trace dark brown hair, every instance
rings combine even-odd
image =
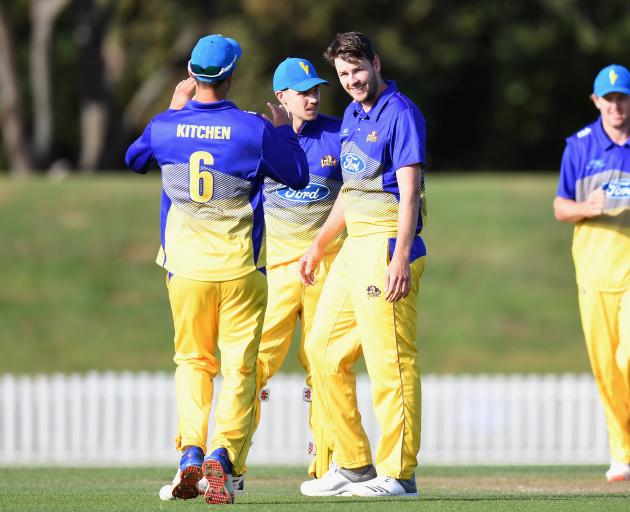
[[[360,32],[351,32],[339,33],[325,51],[323,55],[329,64],[334,65],[335,58],[340,58],[349,62],[356,62],[366,58],[370,62],[374,60],[375,54],[371,41],[366,35]]]

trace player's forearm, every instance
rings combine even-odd
[[[392,259],[399,258],[408,259],[410,252],[416,233],[421,197],[421,172],[419,166],[413,166],[404,168],[398,170],[397,173],[400,195],[398,216],[397,223],[397,236],[395,249]]]
[[[343,230],[346,226],[345,218],[343,210],[341,192],[337,197],[329,215],[312,244],[318,247],[323,251],[325,249],[329,242],[336,238]]]
[[[577,223],[587,218],[587,203],[560,197],[555,197],[553,204],[554,214],[556,219],[562,222],[571,223]]]

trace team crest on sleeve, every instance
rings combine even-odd
[[[373,130],[367,135],[366,140],[366,142],[376,142],[378,139],[378,133],[375,131],[377,130]]]

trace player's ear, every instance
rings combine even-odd
[[[373,66],[376,72],[376,73],[380,75],[381,71],[381,64],[379,55],[375,55],[374,58],[373,62]]]
[[[276,91],[275,94],[277,99],[280,104],[286,107],[286,101],[284,97],[284,91]]]

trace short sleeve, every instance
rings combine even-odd
[[[556,196],[568,199],[575,200],[576,196],[575,191],[575,186],[577,178],[577,170],[575,150],[572,144],[568,141],[563,154],[561,163],[559,181]]]
[[[392,167],[396,170],[406,166],[425,163],[425,147],[426,131],[424,119],[420,111],[414,108],[409,108],[399,114],[395,122],[391,136],[392,143],[391,152]]]

